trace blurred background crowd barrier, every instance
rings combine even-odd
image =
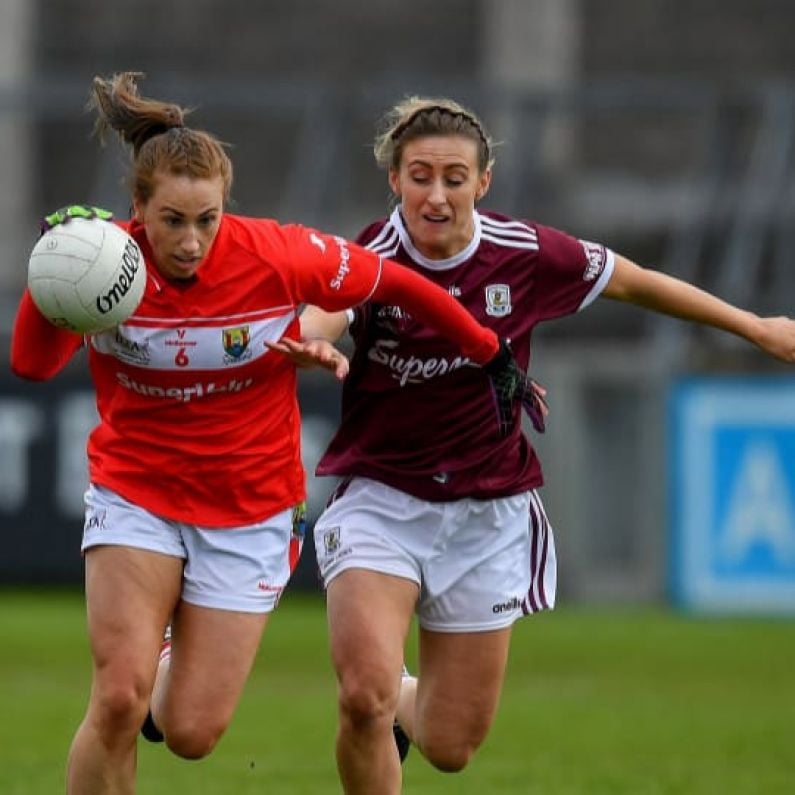
[[[795,4],[782,0],[454,0],[248,2],[244,0],[115,0],[3,0],[0,9],[0,330],[4,355],[39,216],[63,204],[88,201],[127,215],[126,154],[114,140],[103,149],[91,135],[92,118],[83,111],[92,76],[130,69],[147,73],[142,92],[196,108],[190,120],[229,141],[236,170],[233,211],[303,223],[351,237],[390,208],[385,174],[376,169],[370,150],[377,120],[398,98],[411,93],[452,96],[477,111],[498,142],[495,176],[485,207],[545,223],[605,244],[646,266],[677,275],[760,314],[793,314],[795,226]],[[552,413],[547,434],[537,440],[548,482],[542,494],[559,541],[561,598],[573,601],[657,601],[669,598],[703,609],[795,611],[795,418],[791,417],[792,372],[738,340],[602,300],[584,313],[538,329],[533,373],[548,386]],[[95,419],[84,359],[50,385],[27,385],[0,370],[0,583],[79,582],[85,434]],[[304,450],[310,472],[337,420],[338,387],[324,374],[303,374]],[[310,480],[310,511],[316,516],[332,484]],[[311,549],[299,571],[298,585],[316,587]],[[743,410],[702,410],[715,402]]]

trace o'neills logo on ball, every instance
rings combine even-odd
[[[96,301],[96,307],[100,313],[105,314],[113,310],[128,292],[134,281],[134,277],[140,266],[141,253],[134,241],[130,239],[126,243],[121,262],[122,268],[115,282],[106,294],[97,296]]]

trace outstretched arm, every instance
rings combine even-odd
[[[334,312],[329,312],[308,304],[300,316],[301,333],[303,341],[318,340],[325,340],[333,344],[342,337],[348,327],[348,317],[346,311]]]
[[[499,357],[500,343],[496,334],[493,330],[480,324],[457,300],[444,290],[421,275],[393,261],[383,260],[380,279],[371,296],[375,301],[397,305],[409,312],[412,316],[459,344],[464,354],[480,365],[495,362]]]
[[[277,351],[288,357],[297,367],[320,367],[330,370],[338,380],[343,380],[349,372],[349,362],[346,356],[332,344],[342,336],[348,325],[347,312],[328,312],[310,305],[303,312],[300,317],[301,333],[300,341],[284,337],[275,343],[266,343],[270,349]]]
[[[293,297],[296,301],[316,305],[332,313],[354,307],[368,300],[400,307],[419,321],[426,324],[458,345],[466,357],[481,365],[494,360],[500,348],[498,337],[493,330],[480,324],[463,306],[444,289],[407,267],[380,257],[373,252],[343,238],[296,225],[288,225],[282,229],[286,236],[282,253],[286,267],[295,281]]]
[[[82,336],[64,329],[57,328],[44,318],[35,306],[29,292],[25,290],[19,306],[12,333],[10,365],[13,372],[20,377],[36,381],[50,379],[63,369],[82,344]]]
[[[664,314],[724,330],[746,339],[771,355],[786,362],[795,363],[795,320],[785,317],[760,317],[752,312],[741,309],[689,283],[659,272],[643,268],[622,256],[616,255],[615,268],[602,296],[634,304]]]

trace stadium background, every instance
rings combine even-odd
[[[103,151],[91,137],[91,118],[82,111],[92,76],[130,68],[148,73],[144,91],[195,107],[193,121],[230,141],[236,168],[235,211],[302,222],[349,236],[388,207],[386,182],[368,150],[377,116],[406,92],[452,95],[477,109],[500,143],[493,187],[486,206],[563,228],[578,236],[598,240],[650,267],[677,274],[760,313],[791,314],[795,272],[789,259],[795,236],[795,46],[795,5],[785,0],[454,0],[250,2],[246,0],[114,0],[4,0],[0,7],[0,356],[5,358],[10,329],[38,219],[46,210],[80,200],[127,213],[123,152],[113,142]],[[537,335],[534,374],[549,387],[552,412],[547,435],[537,440],[547,477],[544,499],[558,536],[561,598],[571,604],[605,602],[659,603],[666,601],[671,523],[667,401],[671,386],[686,375],[786,375],[790,371],[735,340],[604,301],[581,316],[546,325]],[[83,440],[94,412],[83,360],[79,358],[56,382],[26,385],[0,369],[0,522],[3,539],[0,584],[79,583]],[[325,374],[302,375],[305,458],[310,470],[335,423],[338,390]],[[310,510],[317,513],[331,484],[311,480]],[[311,554],[304,558],[296,585],[316,588]]]

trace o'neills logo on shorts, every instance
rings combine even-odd
[[[522,608],[522,602],[518,598],[514,596],[510,600],[492,605],[492,611],[494,614],[498,614],[511,611]]]
[[[130,239],[126,243],[121,262],[122,268],[116,280],[106,294],[97,296],[95,303],[98,311],[103,314],[110,312],[129,291],[134,281],[135,275],[139,271],[141,254],[137,245]]]
[[[93,530],[101,531],[105,530],[107,515],[107,509],[91,510],[87,515],[84,524],[84,532],[89,532]]]

